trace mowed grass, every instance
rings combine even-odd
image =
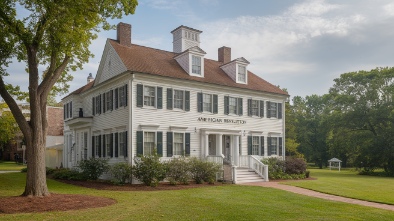
[[[18,164],[13,161],[0,161],[0,171],[20,171],[21,169],[26,168],[26,165]]]
[[[394,212],[390,211],[331,201],[308,197],[279,190],[268,188],[250,186],[230,185],[216,185],[209,187],[168,191],[152,191],[128,192],[95,190],[69,185],[52,180],[48,180],[48,187],[52,193],[83,194],[112,198],[117,200],[116,204],[103,208],[87,209],[62,212],[51,212],[22,214],[0,214],[0,220],[130,220],[394,220]],[[18,195],[22,193],[24,185],[24,175],[19,173],[12,173],[8,174],[0,174],[0,197]]]
[[[311,173],[311,177],[317,178],[317,180],[310,180],[287,182],[285,184],[296,186],[321,192],[352,198],[375,202],[385,203],[394,205],[394,178],[390,177],[381,177],[361,175],[357,175],[357,172],[349,170],[342,170],[339,172],[338,170],[320,169],[310,169]]]

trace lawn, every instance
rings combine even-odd
[[[207,187],[181,190],[125,192],[96,190],[73,186],[52,180],[47,180],[50,191],[55,193],[82,194],[107,197],[116,199],[118,203],[107,207],[64,212],[51,212],[27,214],[18,214],[0,215],[0,220],[394,220],[394,212],[378,209],[308,197],[275,189],[251,186],[229,185],[218,185]],[[24,184],[24,175],[20,173],[11,173],[7,174],[0,174],[0,197],[22,194]]]
[[[19,171],[23,168],[26,168],[26,165],[18,164],[17,164],[13,161],[0,161],[0,171]]]
[[[317,180],[309,181],[304,181],[286,182],[286,184],[300,187],[326,193],[353,198],[375,202],[379,202],[394,205],[394,178],[390,177],[380,177],[361,175],[357,175],[356,171],[346,170],[342,170],[339,172],[338,170],[320,169],[310,169],[311,173],[311,177],[317,178]]]

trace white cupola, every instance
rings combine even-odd
[[[202,31],[185,26],[182,25],[170,32],[173,34],[173,52],[177,53],[181,53],[188,49],[196,46],[199,47],[200,45],[200,36],[199,36]]]

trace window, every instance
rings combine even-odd
[[[198,105],[197,106],[198,112],[210,112],[215,114],[218,113],[218,95],[212,94],[198,93],[197,96],[197,101]]]
[[[72,101],[71,101],[67,103],[65,103],[63,109],[64,107],[64,119],[68,119],[73,117],[72,114],[73,116],[72,111]]]
[[[99,96],[96,96],[95,101],[96,102],[95,105],[95,109],[96,109],[95,113],[97,114],[101,114],[101,95],[97,95]]]
[[[229,114],[237,114],[237,98],[229,97]]]
[[[125,156],[125,133],[123,132],[119,133],[118,133],[119,151],[119,156]]]
[[[96,136],[94,137],[95,145],[94,143],[95,151],[95,156],[97,157],[101,157],[101,136]]]
[[[241,82],[246,83],[246,67],[244,66],[238,65],[238,81]]]
[[[106,134],[105,137],[105,147],[104,147],[106,152],[106,156],[108,157],[112,157],[113,150],[112,149],[112,134]]]
[[[267,117],[269,118],[273,117],[275,118],[282,119],[282,103],[271,102],[267,101]]]
[[[264,156],[264,136],[248,136],[248,155],[255,155]]]
[[[154,108],[155,104],[155,87],[145,86],[144,89],[144,106],[153,106]]]
[[[105,100],[106,104],[105,105],[106,111],[113,110],[113,91],[111,91],[113,90],[109,91],[105,94],[106,98]]]
[[[210,94],[203,94],[203,111],[210,112],[212,112],[212,95]]]
[[[193,55],[192,56],[192,73],[194,74],[201,75],[201,57]]]
[[[259,154],[260,142],[260,137],[258,136],[253,136],[252,139],[252,155],[261,155]]]
[[[248,99],[248,116],[254,116],[263,117],[264,115],[264,101],[251,99]]]
[[[184,153],[183,146],[184,148],[184,138],[183,133],[174,133],[174,145],[173,154],[176,155],[183,155]]]
[[[144,145],[143,154],[146,155],[150,155],[154,153],[155,143],[155,132],[144,132]]]
[[[183,109],[184,109],[184,91],[178,90],[174,90],[174,108]]]
[[[272,137],[268,139],[270,140],[269,146],[269,150],[271,152],[269,152],[270,154],[268,155],[277,155],[277,150],[278,146],[277,143],[277,139],[276,137]]]

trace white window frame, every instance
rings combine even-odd
[[[152,155],[155,148],[156,149],[157,149],[157,145],[156,141],[157,139],[157,135],[156,131],[143,131],[143,153],[144,157],[146,155]],[[145,139],[146,137],[146,133],[153,133],[153,146],[151,150],[153,152],[149,153],[146,153],[145,148],[146,148],[145,143],[146,143]]]
[[[270,108],[269,106],[270,112],[270,117],[273,118],[278,118],[278,103],[274,102],[270,102]]]
[[[246,65],[242,65],[238,64],[237,66],[236,64],[236,83],[248,84],[247,83],[247,69]],[[240,73],[241,70],[244,70],[244,73]],[[240,80],[241,77],[245,80],[242,81],[242,79]],[[244,76],[243,78],[242,75]]]
[[[202,94],[202,111],[205,112],[213,113],[213,94],[203,93]],[[209,102],[204,102],[206,101],[205,96],[210,96],[210,110],[205,110],[206,106],[205,104]]]
[[[267,148],[269,149],[267,150],[270,151],[269,155],[274,156],[278,156],[279,146],[279,137],[271,137],[271,144],[272,145]],[[274,147],[276,148],[271,148],[271,146],[275,146]],[[273,145],[273,140],[275,143],[275,145]],[[276,150],[274,151],[275,153],[272,152],[272,150]],[[274,138],[276,139],[273,139]]]
[[[173,145],[172,143],[173,151],[173,156],[183,156],[185,153],[185,133],[183,132],[173,132]],[[176,148],[175,150],[176,145],[174,144],[180,144],[175,142],[175,138],[176,134],[181,134],[182,136],[181,150],[178,150],[182,153],[178,154],[176,152]]]
[[[146,107],[157,107],[157,101],[156,103],[157,97],[157,87],[153,86],[149,86],[145,85],[143,87],[143,106]],[[152,98],[152,96],[150,96],[146,95],[146,88],[152,88],[154,90],[154,94]],[[153,105],[148,105],[146,104],[147,100],[146,97],[149,97],[151,99],[153,98]]]
[[[105,93],[105,108],[106,112],[108,111],[112,111],[110,110],[113,109],[113,96],[111,96],[111,90]]]
[[[182,90],[173,89],[173,107],[174,109],[178,109],[185,110],[185,92],[186,91]],[[180,99],[176,98],[176,92],[180,92],[182,95],[182,99]],[[181,100],[181,105],[182,105],[181,107],[177,107],[176,104],[176,100],[179,100],[177,101]]]
[[[257,100],[251,99],[251,108],[252,108],[251,112],[251,116],[258,116],[259,118],[260,114],[260,100]],[[257,112],[258,113],[254,114],[253,109],[256,109],[253,107],[253,103],[254,103],[257,102]]]
[[[201,76],[202,70],[201,72],[202,68],[202,57],[200,56],[195,55],[191,55],[191,58],[192,72],[190,73]]]
[[[259,136],[252,136],[252,155],[261,155],[260,151],[261,147],[260,149],[261,146],[260,144],[261,142],[261,137]],[[254,141],[257,140],[257,143]],[[256,146],[257,144],[257,148],[256,150]]]
[[[238,102],[238,98],[229,96],[228,103],[228,112],[231,116],[231,114],[236,115],[238,115],[238,109],[239,105]],[[232,111],[232,108],[230,107],[234,106],[234,105],[231,105],[231,100],[235,100],[235,104],[235,108],[233,113]]]

